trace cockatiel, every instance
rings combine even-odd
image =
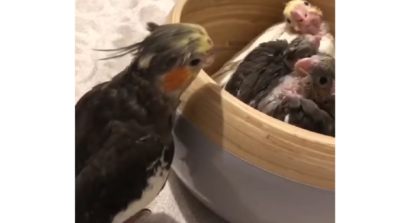
[[[322,32],[327,32],[328,28],[327,24],[323,20],[323,14],[321,10],[317,7],[312,5],[308,1],[300,0],[290,0],[286,5],[284,9],[283,14],[288,25],[294,30],[298,32],[303,34],[307,34],[316,35]]]
[[[323,19],[323,13],[320,8],[311,4],[307,1],[301,0],[290,0],[286,5],[284,9],[283,13],[286,23],[290,30],[295,31],[299,34],[305,34],[318,35],[322,37],[321,44],[320,42],[319,52],[321,52],[329,54],[333,57],[335,57],[335,47],[334,38],[329,32],[330,29],[328,24]]]
[[[292,73],[279,80],[279,85],[272,89],[269,94],[258,98],[257,109],[273,117],[304,129],[330,136],[335,136],[335,62],[334,58],[326,54],[319,54],[310,57],[301,59],[296,62]]]
[[[173,118],[179,102],[179,97],[194,79],[202,68],[210,65],[213,61],[213,42],[204,28],[199,25],[182,23],[178,24],[157,25],[149,22],[148,27],[150,34],[141,42],[119,49],[115,50],[118,54],[109,58],[119,57],[130,53],[134,53],[134,58],[128,67],[108,81],[95,86],[78,101],[75,107],[75,143],[76,207],[76,223],[113,223],[134,222],[145,213],[150,213],[145,208],[158,194],[164,186],[168,176],[174,153],[174,145],[172,136]]]
[[[318,46],[320,41],[319,37],[308,35],[304,36],[301,36],[293,40],[290,44],[285,40],[279,40],[262,43],[250,53],[247,56],[238,67],[236,71],[232,76],[230,80],[225,87],[224,89],[243,102],[254,107],[257,102],[255,98],[261,95],[267,95],[271,89],[278,84],[278,80],[292,72],[293,66],[296,61],[303,58],[309,57],[318,53]]]
[[[244,60],[246,56],[260,44],[264,42],[279,40],[287,40],[289,43],[296,38],[301,35],[309,34],[314,35],[318,35],[322,37],[320,43],[319,52],[327,53],[334,57],[335,57],[335,46],[334,37],[329,32],[329,28],[326,22],[322,21],[322,11],[317,7],[310,4],[309,2],[300,0],[292,0],[287,3],[284,9],[283,14],[285,18],[285,21],[275,24],[269,28],[238,53],[221,67],[212,77],[220,86],[224,87],[231,77],[240,63]],[[301,16],[306,15],[302,12],[307,12],[307,17],[301,22]],[[319,25],[319,29],[314,29]]]

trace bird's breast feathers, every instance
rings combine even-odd
[[[112,223],[123,223],[132,216],[134,215],[142,209],[148,206],[156,197],[162,189],[169,175],[169,169],[166,167],[167,163],[164,158],[164,151],[163,155],[159,158],[155,160],[149,165],[147,167],[147,173],[152,173],[147,180],[147,187],[144,189],[140,198],[129,203],[126,209],[120,212],[113,217]]]

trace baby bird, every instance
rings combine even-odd
[[[322,37],[320,45],[319,52],[321,52],[329,54],[333,57],[335,57],[335,48],[334,37],[329,33],[330,29],[328,24],[323,19],[323,13],[320,8],[311,4],[307,1],[301,0],[290,0],[286,5],[283,12],[287,27],[289,28],[290,32],[284,32],[286,33],[279,38],[282,39],[288,39],[292,38],[297,34],[305,34],[318,35]]]
[[[316,35],[328,31],[328,26],[323,20],[323,14],[321,10],[317,7],[312,5],[308,1],[300,0],[290,0],[286,5],[284,9],[283,14],[288,25],[294,30],[302,34],[307,34]]]
[[[260,100],[258,104],[257,109],[273,117],[299,127],[322,134],[335,137],[335,59],[329,55],[318,53],[320,54],[301,59],[295,63],[294,70],[291,74],[286,76],[282,79],[277,87],[272,90],[270,94]]]
[[[250,53],[247,56],[237,68],[235,73],[231,76],[230,80],[226,85],[224,89],[243,102],[256,108],[257,103],[257,99],[269,94],[272,89],[279,84],[279,80],[292,72],[294,63],[300,59],[312,56],[318,53],[318,49],[320,38],[315,36],[307,35],[305,36],[300,36],[293,40],[290,44],[285,40],[279,40],[262,43]]]
[[[238,66],[245,58],[245,57],[259,45],[264,42],[279,40],[285,40],[289,43],[299,36],[309,34],[321,37],[319,48],[319,52],[330,54],[333,57],[335,57],[335,46],[334,37],[329,32],[329,27],[327,23],[323,21],[323,13],[319,8],[310,4],[309,2],[300,0],[291,0],[286,5],[283,12],[285,19],[286,20],[272,26],[262,33],[247,46],[239,52],[229,61],[222,66],[212,77],[221,87],[224,87],[230,79],[232,75],[236,70]]]

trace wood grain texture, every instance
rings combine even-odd
[[[179,0],[168,17],[168,23],[191,22],[203,25],[211,36],[216,46],[216,60],[214,64],[200,73],[197,78],[182,96],[182,102],[179,109],[185,117],[207,137],[217,145],[244,160],[258,167],[292,180],[318,187],[335,191],[335,139],[292,126],[272,118],[244,104],[222,89],[209,76],[219,69],[222,65],[248,44],[267,28],[282,20],[282,11],[286,1],[267,0]],[[335,19],[335,0],[326,1],[312,0],[311,3],[318,6],[323,10],[326,21],[330,22],[331,31],[334,35]]]

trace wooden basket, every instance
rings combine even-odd
[[[183,95],[180,110],[185,117],[204,135],[214,143],[238,157],[258,167],[289,179],[321,188],[335,190],[335,139],[292,126],[272,118],[244,104],[219,87],[209,76],[215,72],[236,53],[247,45],[267,28],[283,20],[282,13],[286,1],[268,0],[179,0],[167,19],[169,23],[187,22],[200,24],[205,27],[215,43],[217,54],[215,63],[206,70],[201,72],[193,83]],[[323,10],[325,19],[330,23],[332,33],[334,36],[335,16],[335,0],[324,1],[312,0],[310,2]]]

